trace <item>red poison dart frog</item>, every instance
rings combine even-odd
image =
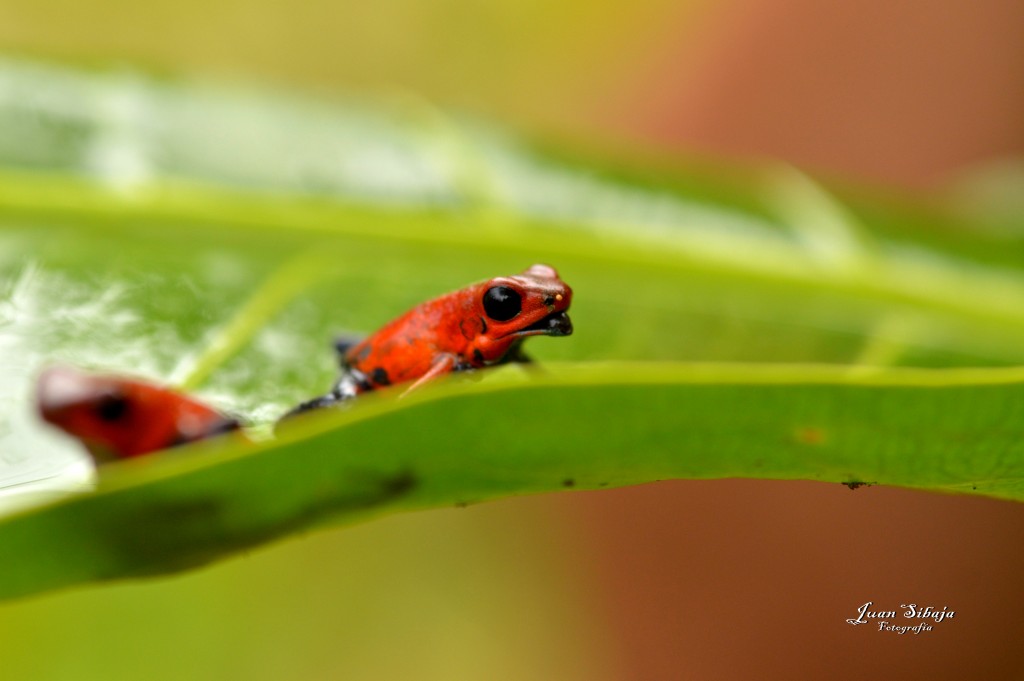
[[[42,418],[80,440],[98,462],[134,457],[239,429],[240,422],[180,393],[151,384],[119,377],[94,375],[63,367],[47,369],[39,378],[37,386],[38,407]]]
[[[572,289],[560,279],[555,268],[536,263],[519,275],[494,278],[439,297],[419,305],[361,341],[340,340],[337,345],[342,372],[331,393],[300,405],[286,416],[314,409],[334,405],[366,392],[394,385],[409,383],[406,393],[442,375],[511,362],[530,362],[520,346],[527,337],[539,335],[568,336],[573,328],[567,313],[572,297]]]

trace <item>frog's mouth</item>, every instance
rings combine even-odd
[[[554,336],[565,336],[570,335],[573,331],[572,322],[565,311],[550,314],[541,319],[537,322],[523,329],[519,333],[522,335],[536,335],[540,334]]]

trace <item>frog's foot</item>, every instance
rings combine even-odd
[[[275,424],[275,428],[296,416],[321,409],[345,407],[351,399],[350,397],[344,397],[332,392],[326,395],[309,400],[298,405],[283,415]]]

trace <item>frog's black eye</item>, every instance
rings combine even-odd
[[[108,422],[112,422],[117,421],[123,418],[127,412],[129,407],[129,402],[127,398],[121,395],[112,394],[110,395],[104,395],[96,404],[94,408],[97,417],[102,420]]]
[[[513,289],[503,286],[496,286],[488,289],[484,294],[483,301],[484,310],[489,317],[497,321],[507,321],[519,314],[522,308],[522,300],[520,294]]]

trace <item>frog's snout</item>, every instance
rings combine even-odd
[[[573,326],[571,320],[566,312],[562,312],[548,317],[548,326],[550,334],[556,336],[566,336],[572,334],[573,330]]]
[[[572,323],[567,313],[563,312],[552,313],[526,329],[528,331],[540,332],[547,335],[556,336],[565,336],[570,335],[573,331]]]

